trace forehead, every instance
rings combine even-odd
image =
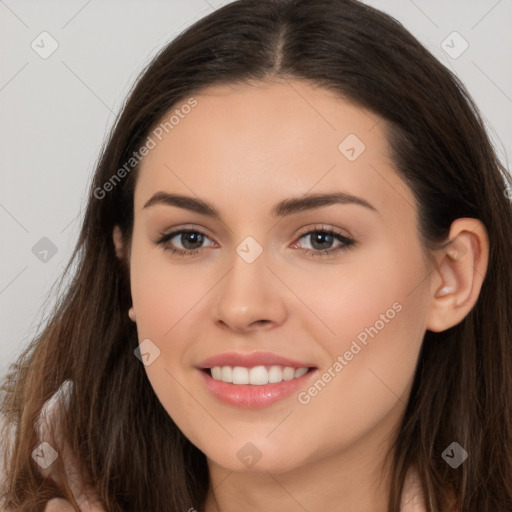
[[[393,168],[383,130],[384,122],[376,115],[355,105],[334,92],[302,81],[269,83],[214,85],[193,96],[194,103],[187,97],[162,119],[162,124],[150,134],[156,145],[143,159],[138,177],[135,195],[136,211],[155,191],[164,190],[217,199],[218,203],[259,207],[265,204],[274,204],[284,198],[312,192],[344,191],[367,198],[378,208],[397,201],[414,203],[411,193]],[[194,105],[191,109],[183,105]]]

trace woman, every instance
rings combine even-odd
[[[260,510],[457,511],[512,510],[512,321],[510,316],[512,291],[512,211],[506,192],[510,179],[494,153],[475,106],[460,82],[393,18],[352,0],[239,1],[227,5],[188,28],[156,57],[137,82],[104,149],[95,174],[74,259],[78,262],[75,278],[45,328],[4,381],[2,408],[15,442],[6,448],[5,508],[15,510],[201,511]]]

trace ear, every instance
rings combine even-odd
[[[121,260],[122,260],[126,257],[123,238],[122,233],[120,228],[117,224],[114,228],[113,233],[113,240],[115,248],[116,256]]]
[[[472,309],[478,298],[487,270],[489,250],[489,241],[487,231],[483,223],[479,219],[465,218],[458,218],[451,224],[449,236],[449,243],[442,248],[438,257],[436,254],[436,274],[431,281],[431,297],[426,326],[430,331],[441,332],[460,323]]]

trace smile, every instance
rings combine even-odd
[[[207,389],[219,402],[240,408],[262,408],[267,407],[288,397],[304,388],[309,380],[319,372],[316,368],[293,368],[274,365],[269,367],[259,366],[250,368],[237,366],[233,367],[228,366],[207,368],[198,370]]]
[[[242,385],[246,384],[257,385],[275,384],[284,381],[289,381],[296,378],[299,378],[308,372],[309,368],[300,368],[286,367],[278,365],[266,366],[261,365],[250,368],[239,366],[215,366],[210,369],[211,377],[216,380],[235,384],[236,385]]]

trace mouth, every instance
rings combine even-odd
[[[216,366],[209,368],[202,368],[201,370],[214,380],[237,385],[247,385],[260,386],[272,384],[278,384],[284,381],[289,381],[298,379],[310,372],[316,370],[316,367],[301,367],[297,368],[288,366],[276,365],[260,365],[251,367],[237,366],[229,366]]]
[[[310,386],[312,380],[318,375],[318,367],[302,367],[296,368],[274,365],[269,367],[261,365],[253,367],[239,367],[221,366],[197,369],[199,374],[209,394],[222,405],[228,405],[240,409],[259,409],[267,407],[291,397]]]

